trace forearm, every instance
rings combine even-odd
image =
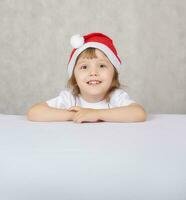
[[[28,111],[27,116],[28,120],[33,121],[41,121],[45,122],[60,121],[67,121],[72,120],[73,112],[67,111],[69,110],[53,108],[43,105],[38,105],[34,106]]]
[[[133,105],[135,106],[127,106],[115,108],[109,109],[102,109],[98,110],[98,115],[99,120],[111,122],[142,122],[146,120],[147,116],[147,114],[142,107]]]

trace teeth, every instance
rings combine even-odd
[[[90,85],[95,85],[101,83],[101,81],[94,80],[86,82]]]

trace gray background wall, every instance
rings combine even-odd
[[[66,66],[71,52],[71,47],[69,42],[71,35],[78,33],[83,35],[92,32],[102,32],[113,38],[119,54],[122,59],[125,63],[120,75],[120,82],[128,86],[126,90],[132,98],[144,106],[149,113],[186,113],[186,69],[185,65],[186,61],[186,0],[101,0],[103,1],[96,0],[92,1],[84,0],[19,0],[0,0],[0,113],[11,114],[24,114],[32,104],[45,101],[58,95],[60,90],[64,88],[67,80]]]

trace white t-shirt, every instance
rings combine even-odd
[[[48,106],[56,108],[68,109],[73,106],[79,106],[84,108],[103,109],[112,108],[116,107],[127,106],[132,103],[135,103],[135,101],[131,99],[127,93],[122,89],[117,89],[114,91],[113,92],[110,99],[110,102],[106,102],[106,100],[94,103],[90,103],[84,100],[81,96],[75,97],[73,96],[71,91],[67,89],[66,90],[62,90],[58,96],[45,102],[49,105]]]

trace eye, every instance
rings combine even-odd
[[[84,65],[79,68],[81,69],[87,69],[87,67],[88,66]]]
[[[103,68],[107,66],[103,64],[102,64],[101,63],[100,68]]]

